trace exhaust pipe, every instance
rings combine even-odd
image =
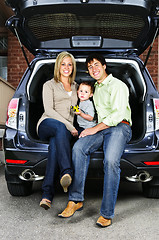
[[[32,170],[28,169],[27,169],[23,171],[19,176],[20,179],[26,181],[32,181],[43,180],[44,178],[44,176],[40,176],[35,174]]]
[[[151,176],[148,172],[144,171],[142,171],[138,172],[135,176],[126,176],[126,178],[128,181],[137,182],[148,182],[152,180],[153,176]]]
[[[146,182],[152,180],[153,177],[151,176],[150,175],[148,172],[144,171],[144,172],[139,173],[138,178],[139,176],[139,181],[144,182]]]

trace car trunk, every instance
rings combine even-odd
[[[122,59],[106,59],[107,63],[107,74],[112,73],[116,77],[123,81],[128,87],[130,92],[130,104],[132,112],[132,132],[133,134],[131,142],[136,142],[142,139],[146,131],[145,126],[145,114],[144,101],[146,89],[145,83],[140,71],[139,67],[136,61],[132,60]],[[28,82],[27,87],[27,93],[29,102],[28,107],[29,108],[27,122],[27,130],[29,137],[38,142],[39,140],[38,136],[36,132],[36,125],[44,110],[42,100],[42,87],[45,82],[53,77],[53,72],[54,64],[55,60],[41,60],[37,62],[34,71],[31,76]],[[76,82],[79,83],[83,81],[94,81],[89,75],[85,67],[85,59],[76,59],[77,65],[77,69]]]

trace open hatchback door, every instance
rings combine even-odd
[[[159,0],[113,0],[107,0],[103,1],[99,0],[72,0],[68,1],[60,0],[6,0],[7,4],[13,8],[15,15],[8,20],[6,24],[9,29],[20,39],[21,43],[27,47],[29,51],[35,55],[39,52],[51,51],[52,49],[56,50],[73,49],[78,51],[87,48],[94,48],[99,50],[118,51],[133,51],[139,56],[151,43],[158,33],[159,21]]]

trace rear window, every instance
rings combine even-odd
[[[131,8],[131,13],[125,8],[120,11],[120,6],[113,8],[113,12],[108,6],[97,5],[97,6],[88,5],[74,6],[67,8],[67,5],[64,9],[56,7],[52,7],[52,12],[46,14],[44,10],[43,13],[39,12],[33,16],[29,16],[25,24],[30,32],[31,31],[36,40],[43,41],[55,40],[56,39],[70,38],[73,36],[101,36],[102,38],[117,39],[129,41],[139,40],[143,34],[146,23],[144,21],[144,16],[140,13],[142,13],[141,8],[139,13],[136,8]]]
[[[47,14],[41,15],[39,14],[32,17],[28,22],[28,26],[36,38],[37,39],[43,41],[52,40],[56,39],[69,38],[73,36],[79,36],[77,35],[83,36],[87,35],[100,36],[104,38],[109,38],[127,40],[132,41],[138,37],[140,33],[144,26],[144,22],[140,16],[132,16],[125,14],[109,13],[97,14],[94,16],[87,16],[77,15],[70,13],[61,13],[57,14]]]

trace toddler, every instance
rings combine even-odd
[[[84,129],[93,127],[96,125],[96,121],[94,120],[95,110],[93,104],[93,103],[89,98],[93,96],[93,86],[91,82],[82,82],[79,86],[77,93],[78,95],[79,101],[80,99],[79,106],[79,110],[74,113],[77,115],[77,122],[79,126],[78,132],[81,133]]]

